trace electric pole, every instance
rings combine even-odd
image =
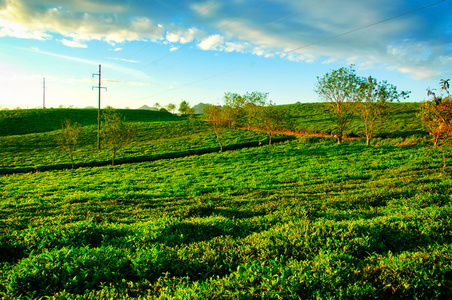
[[[45,82],[45,76],[43,79],[43,109],[45,109],[45,89],[46,91]]]
[[[99,63],[99,73],[97,74],[93,73],[92,75],[93,79],[95,75],[99,77],[99,82],[97,87],[95,86],[92,87],[92,89],[98,88],[98,122],[97,141],[97,149],[100,150],[100,132],[101,122],[100,118],[101,110],[101,89],[103,89],[107,90],[107,88],[101,86],[101,66]]]

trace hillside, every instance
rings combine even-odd
[[[288,119],[280,128],[297,132],[318,133],[329,134],[335,130],[336,125],[327,108],[323,103],[298,103],[296,104],[277,106],[288,114]],[[393,137],[422,136],[427,134],[418,115],[420,108],[420,103],[389,103],[388,106],[387,116],[383,119],[377,122],[375,130],[375,137]],[[354,137],[359,136],[365,136],[365,130],[362,122],[356,115],[351,120],[350,124],[345,132],[346,135]]]
[[[66,118],[74,122],[78,122],[81,126],[97,125],[97,121],[98,113],[97,109],[23,109],[19,110],[0,110],[0,136],[17,135],[45,132],[61,129],[61,126]],[[170,113],[145,110],[139,110],[120,109],[116,110],[128,121],[133,122],[145,122],[164,121],[179,120],[179,117]]]
[[[71,115],[86,126],[76,154],[77,168],[73,170],[67,167],[68,158],[56,149],[55,138],[59,130],[44,131],[49,127],[36,121],[35,133],[0,136],[0,160],[2,170],[14,173],[1,176],[0,213],[0,297],[7,299],[332,299],[446,299],[452,298],[452,180],[449,167],[440,177],[442,157],[439,151],[428,146],[429,140],[417,126],[415,104],[395,104],[391,124],[382,127],[377,146],[366,146],[361,139],[350,139],[338,146],[332,137],[303,136],[295,138],[280,134],[281,143],[263,145],[267,138],[265,132],[226,128],[221,137],[229,150],[219,153],[215,136],[208,123],[155,112],[151,121],[132,113],[128,117],[137,126],[138,134],[134,142],[122,150],[120,157],[126,163],[112,167],[101,164],[110,158],[107,149],[95,150],[96,125],[81,117],[86,112],[73,110]],[[280,107],[292,111],[292,122],[287,123],[302,131],[325,131],[329,126],[318,103]],[[45,111],[47,119],[53,115]]]

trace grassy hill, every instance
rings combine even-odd
[[[427,134],[422,125],[421,119],[417,115],[420,109],[420,103],[388,103],[388,109],[387,116],[383,119],[377,122],[375,130],[375,137],[380,138],[391,137],[395,138],[399,137],[418,136],[423,136]],[[295,104],[278,106],[286,112],[289,118],[281,129],[285,129],[300,132],[328,134],[335,131],[336,124],[324,103],[299,103]],[[365,129],[363,123],[356,115],[351,120],[350,124],[344,134],[350,136],[365,136]]]
[[[0,175],[0,296],[6,299],[205,299],[446,299],[452,298],[452,180],[449,170],[440,176],[442,155],[422,142],[399,147],[401,140],[425,140],[421,127],[416,127],[415,104],[396,104],[393,123],[382,127],[379,146],[366,147],[360,139],[348,140],[344,145],[336,145],[332,137],[302,137],[269,146],[237,147],[265,141],[265,133],[232,129],[225,131],[224,140],[227,145],[237,146],[234,151],[217,152],[215,136],[208,125],[202,121],[179,118],[168,120],[158,112],[152,120],[134,119],[140,133],[135,143],[124,149],[122,159],[132,162],[144,156],[156,159],[114,166],[80,167],[74,170],[64,169]],[[46,131],[37,123],[36,133],[0,136],[0,158],[4,169],[18,169],[33,166],[55,166],[68,160],[55,150],[54,137],[59,130]],[[321,117],[319,104],[297,105],[299,110],[291,109],[301,131],[325,130],[328,117]],[[108,152],[94,151],[96,125],[85,121],[84,136],[76,160],[88,163],[108,161]]]
[[[62,124],[66,118],[83,126],[97,125],[97,121],[98,113],[97,109],[23,109],[19,110],[0,110],[0,136],[17,135],[46,132],[61,129]],[[137,110],[120,109],[116,110],[128,121],[133,122],[143,122],[170,121],[179,120],[179,117],[170,113],[145,110]]]
[[[23,110],[2,112],[6,118],[2,121],[4,136],[0,136],[0,173],[11,173],[53,169],[61,169],[70,167],[67,155],[61,152],[55,139],[60,133],[61,124],[66,118],[79,123],[84,127],[74,155],[77,167],[84,166],[94,166],[109,165],[111,158],[111,151],[103,144],[101,150],[97,151],[97,111],[69,109],[59,110]],[[121,150],[116,160],[117,163],[136,162],[178,157],[218,151],[218,146],[215,136],[208,123],[198,120],[191,120],[164,112],[140,110],[118,110],[119,113],[136,126],[137,134],[132,143]],[[226,150],[256,145],[267,142],[265,132],[248,131],[233,129],[224,129],[222,135],[222,139]],[[281,135],[275,139],[290,139],[291,137]],[[19,128],[16,124],[23,124]]]

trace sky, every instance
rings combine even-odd
[[[426,89],[439,87],[440,79],[452,78],[452,0],[197,0],[0,0],[0,108],[79,107],[98,106],[99,64],[101,69],[101,107],[130,108],[159,105],[178,104],[184,100],[193,105],[199,103],[224,104],[223,96],[227,92],[242,94],[253,91],[268,93],[268,98],[277,104],[285,104],[321,101],[315,90],[316,80],[332,70],[353,64],[358,76],[371,76],[394,85],[401,91],[411,91],[410,97],[404,101],[416,102],[428,99]]]

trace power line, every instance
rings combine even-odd
[[[443,0],[409,11],[377,22],[354,29],[349,31],[326,38],[315,42],[292,49],[284,52],[267,57],[257,61],[234,68],[229,70],[206,77],[186,84],[182,85],[178,87],[140,98],[132,102],[141,100],[163,94],[191,85],[207,80],[226,74],[232,72],[239,70],[269,59],[285,55],[292,52],[315,45],[337,38],[371,27],[378,25],[382,23],[387,22],[418,11],[434,6],[442,2],[444,2],[447,0]]]
[[[223,0],[217,0],[217,1],[209,6],[198,13],[194,15],[190,18],[184,21],[184,22],[177,26],[178,27],[179,27],[184,24],[198,16],[206,11]],[[150,44],[148,44],[141,49],[136,52],[125,59],[128,59],[132,57],[150,46]],[[172,10],[166,15],[168,15],[172,12],[174,11],[181,6],[184,2],[183,0],[179,5],[178,5]],[[138,71],[142,69],[142,68],[135,70]],[[164,18],[163,17],[159,19],[159,21]]]
[[[308,9],[313,7],[326,1],[328,0],[322,0],[310,6],[309,6],[299,10],[286,16],[266,24],[260,27],[250,31],[237,37],[237,39],[259,30],[273,24],[283,20],[289,17]],[[187,61],[199,56],[203,54],[201,53],[200,53],[178,62],[165,68],[149,74],[148,75],[152,74],[156,74],[161,72],[172,68]],[[202,37],[201,39],[210,34],[218,30],[219,29],[223,28],[232,23],[243,17],[243,16],[230,22],[223,26],[218,28],[214,31]],[[244,16],[247,15],[269,4],[274,1],[275,0],[273,0],[254,10],[249,13],[245,14]],[[162,59],[172,54],[168,54],[161,58]],[[161,60],[160,59],[153,61],[151,64],[155,62]],[[183,48],[178,49],[179,50]],[[142,69],[137,69],[140,70]]]
[[[215,32],[233,23],[250,14],[268,5],[277,0],[271,0],[257,8],[256,8],[225,24],[213,30],[199,38],[199,40],[201,40],[206,37]],[[152,64],[164,59],[169,56],[173,54],[175,51],[167,54],[149,63],[138,69],[136,70],[138,71],[143,69],[147,67]],[[185,48],[194,43],[195,42],[194,40],[190,42],[185,44],[184,46],[177,49],[178,50]],[[327,0],[324,0],[321,2],[325,1]]]
[[[328,0],[323,0],[314,4],[299,10],[286,16],[274,21],[264,25],[258,28],[245,33],[237,37],[238,38],[240,38],[254,32],[264,28],[268,26],[283,20],[294,15],[306,10],[322,3]]]
[[[156,21],[157,25],[164,17],[166,17],[179,8],[184,2],[184,0],[182,0],[179,4],[170,11],[164,16],[163,16]],[[125,58],[126,60],[131,58],[150,46],[150,44],[148,44],[129,56],[128,56]],[[143,33],[144,33],[144,31],[140,32]]]

